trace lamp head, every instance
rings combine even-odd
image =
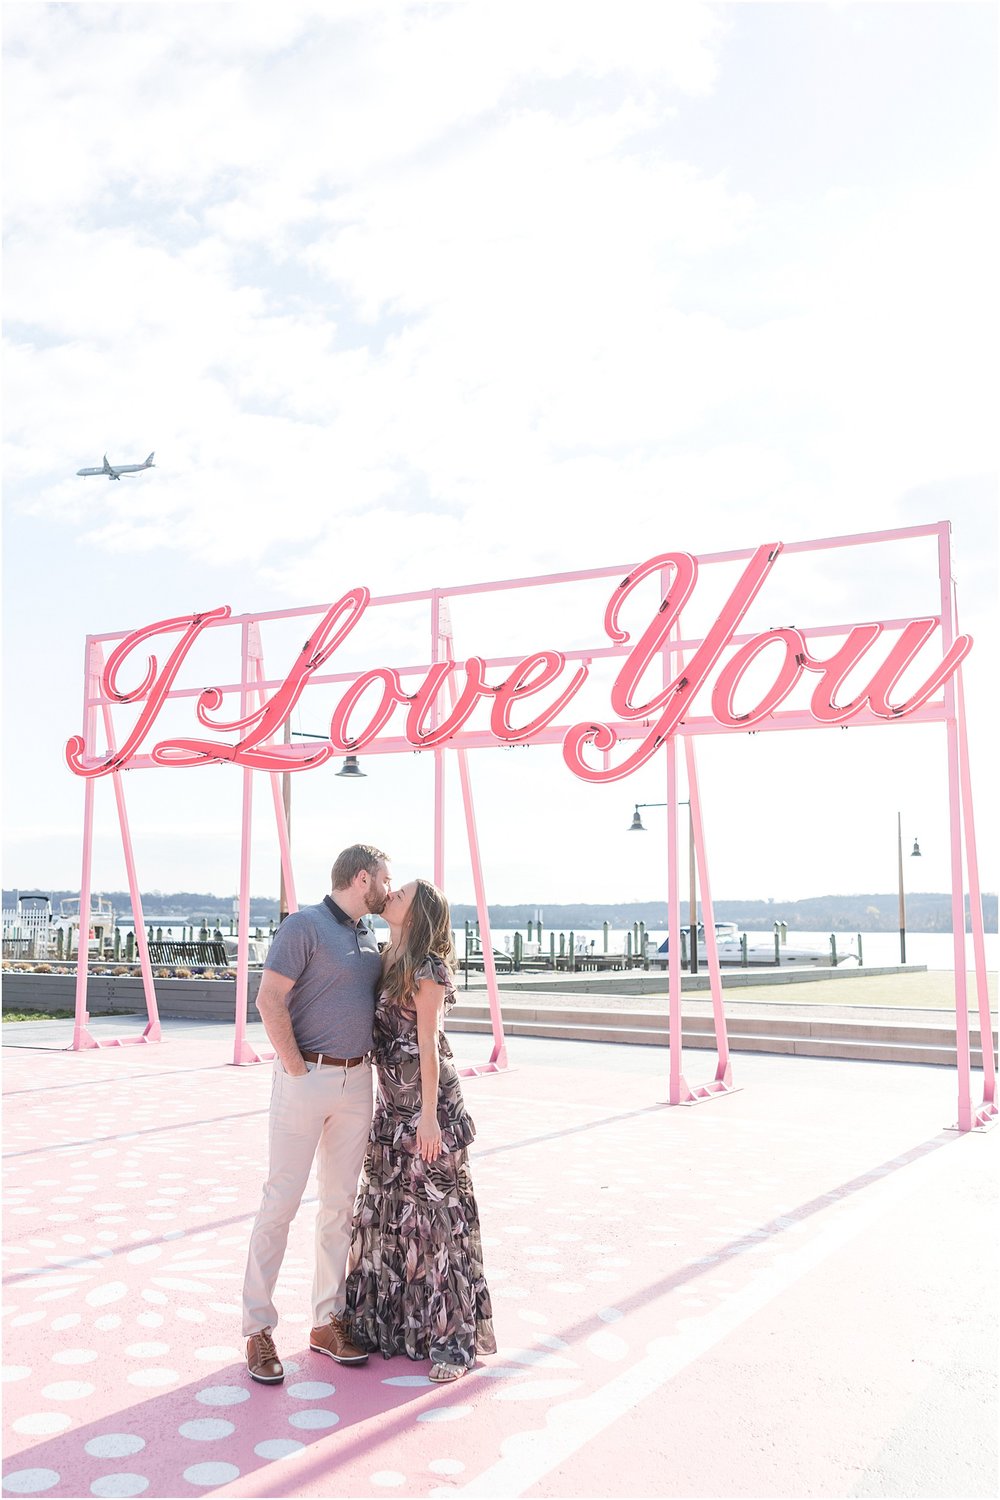
[[[366,773],[360,768],[358,757],[355,755],[347,755],[341,770],[335,774],[340,777],[365,777]]]
[[[636,804],[632,822],[628,831],[646,831],[642,822],[638,806]]]
[[[911,857],[922,857],[918,842],[918,841],[915,837],[912,851],[911,852]]]

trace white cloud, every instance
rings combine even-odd
[[[8,236],[7,460],[11,515],[72,544],[72,589],[60,591],[51,547],[40,583],[59,642],[225,596],[241,608],[328,601],[359,581],[381,591],[628,561],[671,546],[701,551],[937,519],[948,512],[949,483],[991,470],[995,379],[986,362],[995,238],[991,183],[973,150],[931,176],[916,159],[887,183],[836,168],[794,197],[772,189],[733,80],[732,32],[754,28],[754,7],[555,0],[423,4],[15,6],[7,26]],[[836,616],[908,593],[903,566],[851,580],[835,568],[777,574],[768,598]],[[531,628],[544,640],[591,639],[598,623],[545,600],[529,606]],[[119,485],[74,477],[106,449],[116,462],[158,453],[156,471]],[[892,111],[911,42],[898,32],[879,83],[877,119]],[[410,627],[371,621],[371,648],[389,651]],[[810,128],[833,161],[839,126],[835,110]],[[76,676],[51,728],[53,744],[78,712]],[[468,614],[466,650],[486,622]],[[193,777],[183,794],[212,805]],[[400,813],[414,848],[424,838]],[[976,592],[988,588],[975,553]]]

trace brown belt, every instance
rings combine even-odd
[[[368,1060],[369,1054],[351,1058],[340,1058],[311,1051],[302,1051],[301,1055],[306,1062],[314,1062],[320,1065],[332,1065],[338,1067],[351,1068],[361,1064]]]

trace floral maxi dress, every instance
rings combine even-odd
[[[453,1055],[443,1032],[438,1035],[440,1069],[436,1116],[442,1132],[441,1155],[429,1164],[416,1151],[416,1128],[422,1105],[416,1012],[382,994],[377,1001],[374,1026],[374,1056],[378,1075],[376,1107],[356,1205],[349,1262],[346,1321],[352,1340],[362,1348],[389,1357],[403,1352],[412,1359],[471,1366],[477,1353],[495,1353],[490,1297],[483,1273],[480,1226],[465,1147],[475,1138],[475,1126],[466,1108]],[[428,977],[445,986],[445,1011],[456,1003],[451,973],[443,962],[431,956],[415,972],[416,983]]]

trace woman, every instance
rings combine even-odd
[[[483,1274],[479,1221],[465,1149],[476,1133],[466,1108],[451,1050],[442,1030],[444,1013],[456,1002],[452,977],[455,958],[447,899],[432,883],[418,878],[390,895],[382,915],[390,930],[374,1024],[374,1054],[378,1076],[377,1103],[356,1206],[349,1266],[346,1319],[352,1340],[365,1349],[431,1360],[430,1378],[438,1383],[459,1379],[473,1364],[477,1353],[495,1353],[489,1294]]]

